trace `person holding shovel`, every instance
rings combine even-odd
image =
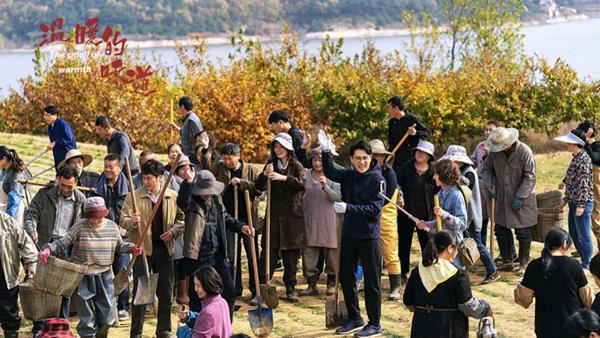
[[[439,160],[435,165],[435,170],[434,179],[440,190],[437,195],[440,201],[440,206],[434,207],[434,214],[441,219],[441,228],[450,232],[460,245],[464,237],[463,233],[467,228],[467,211],[465,198],[460,190],[458,186],[461,175],[459,171],[450,160]],[[418,228],[431,233],[434,233],[440,230],[436,225],[437,221],[435,220],[423,221],[416,224]],[[462,268],[462,264],[459,256],[456,256],[453,262],[456,267]]]
[[[387,109],[390,119],[388,123],[388,139],[389,149],[395,154],[393,165],[394,170],[398,174],[400,167],[411,159],[411,152],[418,144],[420,140],[427,140],[429,136],[429,131],[420,121],[417,117],[406,110],[402,98],[398,96],[394,96],[387,101]],[[395,152],[393,151],[397,146],[405,134],[409,134],[405,141]]]
[[[37,258],[37,250],[34,243],[24,230],[22,226],[16,222],[14,218],[0,210],[0,235],[3,241],[0,247],[0,255],[2,262],[0,269],[0,322],[5,338],[17,338],[21,322],[18,306],[19,286],[19,271],[22,263],[27,277],[32,278],[35,274]]]
[[[284,267],[284,273],[283,277],[286,290],[286,297],[289,302],[299,302],[295,289],[297,268],[302,249],[306,246],[306,232],[304,220],[303,202],[303,194],[305,190],[305,169],[294,153],[292,138],[289,134],[280,131],[271,143],[271,155],[269,161],[255,183],[255,187],[260,191],[267,190],[268,182],[271,181],[270,212],[270,229],[269,238],[263,235],[263,244],[266,240],[270,240],[270,252],[262,252],[259,265],[261,284],[265,284],[267,280],[271,279],[274,272],[279,250],[280,250]],[[266,274],[266,255],[270,255],[269,277]]]
[[[170,337],[172,332],[170,317],[174,284],[174,269],[172,256],[174,252],[174,239],[182,235],[184,227],[184,214],[177,206],[177,192],[167,189],[162,199],[159,202],[164,166],[156,160],[149,160],[142,166],[143,187],[128,194],[125,199],[121,213],[120,226],[128,231],[133,241],[137,243],[142,233],[140,226],[144,226],[151,221],[148,235],[144,238],[143,247],[150,273],[158,273],[158,281],[156,293],[158,300],[158,314],[156,330],[156,337]],[[142,336],[146,305],[132,305],[132,321],[130,333],[130,337],[137,338]],[[134,281],[133,292],[135,296],[139,286],[139,279],[145,277],[144,263],[142,259],[137,259],[133,268]],[[157,203],[160,205],[154,218],[150,220],[152,210]],[[134,214],[134,198],[138,209]]]
[[[380,221],[384,198],[380,195],[386,191],[385,180],[381,173],[381,168],[372,157],[372,149],[366,141],[359,141],[350,148],[350,153],[353,169],[339,169],[334,166],[331,152],[332,142],[330,137],[320,130],[317,135],[322,151],[323,165],[325,174],[327,178],[340,183],[344,192],[343,201],[333,204],[336,212],[344,214],[342,230],[342,242],[340,258],[341,263],[339,272],[349,321],[335,332],[339,334],[348,334],[358,331],[354,337],[373,337],[382,335],[383,331],[380,324],[381,312],[381,289],[380,282],[381,276],[382,258],[380,240]],[[355,273],[359,260],[363,268],[364,274],[364,287],[365,301],[369,321],[366,326],[361,316],[358,298]]]
[[[221,148],[222,161],[215,162],[211,150],[202,153],[200,160],[202,167],[212,172],[218,181],[224,184],[225,188],[222,194],[222,199],[227,211],[231,215],[238,215],[237,219],[243,223],[248,225],[248,217],[244,195],[244,191],[249,190],[252,197],[256,196],[258,193],[255,187],[255,181],[257,180],[259,173],[256,167],[242,160],[240,155],[241,151],[238,145],[231,143],[225,143]],[[233,271],[233,263],[232,266],[232,275],[235,275],[235,283],[236,295],[240,296],[243,290],[242,283],[241,256],[241,245],[242,241],[248,262],[249,280],[254,281],[253,267],[250,252],[250,240],[254,240],[257,248],[258,242],[257,237],[250,238],[246,236],[236,237],[234,232],[227,231],[227,238],[229,253],[229,257],[233,257],[237,252],[237,267],[237,271]],[[250,282],[249,287],[252,294],[252,299],[254,299],[256,294],[254,283]],[[234,241],[237,237],[237,243]]]
[[[81,299],[77,302],[80,319],[77,329],[78,333],[81,337],[92,337],[103,338],[108,337],[108,330],[116,319],[116,298],[111,269],[114,259],[114,252],[129,253],[136,255],[142,254],[142,247],[122,240],[119,226],[113,222],[105,218],[109,211],[106,207],[101,197],[89,197],[84,204],[84,218],[68,230],[67,234],[61,238],[46,245],[40,254],[39,260],[41,264],[47,264],[49,256],[53,254],[66,253],[71,249],[70,260],[76,263],[87,267],[86,271],[77,289],[77,294]]]
[[[473,194],[470,203],[467,203],[467,216],[469,236],[475,240],[482,261],[486,269],[486,276],[480,284],[488,284],[500,279],[496,266],[481,237],[482,223],[481,200],[479,185],[479,180],[476,171],[472,168],[473,163],[466,153],[466,149],[462,146],[458,145],[450,145],[441,160],[448,160],[452,161],[454,165],[460,172],[466,184]]]
[[[491,134],[486,143],[489,153],[481,172],[488,197],[496,199],[495,226],[495,233],[504,265],[499,270],[514,271],[513,258],[515,251],[512,229],[515,229],[516,236],[519,243],[519,252],[518,259],[519,263],[518,274],[523,274],[529,261],[533,227],[537,224],[537,203],[534,190],[536,183],[536,166],[532,151],[527,145],[519,141],[519,134],[518,129],[498,127]]]
[[[43,116],[45,121],[48,125],[48,134],[50,142],[46,147],[47,151],[52,150],[53,153],[55,169],[58,170],[58,166],[65,158],[68,151],[72,149],[77,149],[75,137],[69,123],[65,120],[58,117],[59,110],[56,106],[50,105],[44,108]]]
[[[412,155],[413,159],[402,166],[398,173],[398,182],[401,188],[398,199],[398,205],[404,208],[418,219],[433,219],[434,196],[439,190],[433,178],[434,172],[433,163],[435,159],[434,154],[434,145],[430,142],[421,140],[417,146],[412,151]],[[416,229],[418,241],[422,252],[429,239],[428,232],[417,228],[415,222],[410,219],[403,213],[398,213],[398,246],[401,269],[401,278],[403,283],[406,283],[410,269],[410,252],[415,230]]]
[[[381,221],[381,243],[383,254],[384,267],[388,270],[390,289],[388,300],[396,301],[400,299],[401,273],[398,251],[398,224],[397,222],[398,212],[393,203],[386,202],[382,210]],[[377,162],[381,168],[382,174],[386,181],[386,196],[395,202],[398,197],[398,184],[396,174],[385,160],[390,156],[394,157],[391,152],[386,151],[383,142],[383,141],[376,139],[369,142],[373,153],[373,157]]]
[[[242,235],[253,236],[253,232],[249,226],[233,218],[227,213],[222,201],[221,195],[226,185],[216,180],[215,176],[208,170],[201,170],[196,173],[194,169],[187,172],[186,180],[182,182],[177,200],[177,204],[185,213],[184,249],[183,253],[189,275],[193,277],[193,272],[202,267],[211,266],[218,272],[223,282],[223,297],[228,303],[231,319],[233,314],[235,299],[235,290],[233,284],[228,254],[226,235],[225,229],[236,231]],[[202,307],[202,301],[194,290],[194,286],[191,282],[188,293],[190,300],[189,309],[198,313]]]

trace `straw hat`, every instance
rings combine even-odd
[[[491,134],[485,142],[486,146],[490,152],[500,152],[505,150],[518,140],[519,135],[519,131],[515,128],[511,128],[497,127]]]
[[[83,162],[83,166],[84,168],[88,166],[92,161],[93,159],[91,155],[82,153],[77,149],[70,149],[66,154],[65,159],[61,162],[59,163],[58,168],[60,168],[66,165],[70,159],[78,157],[82,158]]]
[[[440,160],[448,159],[454,162],[458,162],[466,164],[473,165],[473,164],[472,160],[468,157],[466,150],[463,146],[457,145],[450,145],[447,150],[445,155],[440,158]]]

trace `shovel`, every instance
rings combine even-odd
[[[115,288],[115,294],[119,294],[129,286],[129,277],[134,263],[138,256],[134,256],[128,265],[127,269],[123,269],[114,277],[113,281]],[[139,240],[136,244],[138,245],[142,245],[147,235],[158,209],[162,203],[156,203],[153,208],[150,216]],[[170,171],[166,181],[162,186],[157,201],[162,201],[168,185],[166,182],[169,182],[174,174],[176,166],[180,159],[181,155],[180,153],[174,162],[175,164]],[[134,206],[134,212],[137,212],[137,204],[132,189],[132,194]],[[137,293],[140,293],[140,288],[138,288]],[[138,231],[142,231],[141,230],[138,226]],[[151,285],[149,281],[147,285]],[[130,186],[132,183],[130,179]]]
[[[496,202],[495,198],[491,198],[490,205],[490,236],[489,234],[490,242],[490,250],[489,248],[490,257],[494,258],[494,237],[495,217],[495,208]],[[485,247],[485,242],[484,245]]]
[[[393,149],[390,155],[388,155],[385,161],[389,164],[393,159],[395,154],[400,147],[410,135],[408,129],[407,131],[402,138],[398,143]],[[413,124],[410,128],[415,128],[417,124]]]
[[[255,244],[253,239],[250,240],[251,252],[251,256],[253,264],[254,280],[256,289],[257,307],[255,310],[249,310],[248,315],[249,321],[252,331],[256,337],[267,337],[271,334],[273,326],[273,316],[272,309],[262,307],[262,298],[259,284],[258,269]],[[249,227],[253,229],[250,199],[249,191],[245,190],[245,197],[247,211]]]
[[[265,302],[269,307],[276,310],[279,304],[279,300],[276,288],[277,287],[269,285],[270,279],[270,252],[270,229],[271,193],[271,179],[268,179],[267,184],[267,196],[266,219],[265,235],[266,239],[266,284],[260,285],[261,291],[265,298]]]
[[[25,164],[25,167],[27,167],[39,159],[47,153],[50,150],[46,149],[45,150],[35,156]]]
[[[135,295],[134,301],[134,305],[145,305],[153,303],[155,298],[159,274],[157,273],[150,274],[146,256],[144,252],[142,258],[145,275],[138,278],[137,291]]]
[[[340,264],[341,242],[341,231],[342,225],[338,223],[338,240],[336,269],[335,283],[336,287],[335,294],[333,298],[328,298],[325,305],[326,315],[326,328],[332,328],[341,326],[346,323],[348,318],[347,311],[344,301],[340,301],[339,296],[339,276]]]

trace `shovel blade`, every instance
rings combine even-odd
[[[277,309],[279,304],[279,298],[276,287],[268,284],[261,284],[260,287],[260,291],[263,298],[264,303],[270,308],[273,309]]]
[[[346,307],[344,301],[340,300],[336,305],[335,296],[326,300],[326,328],[333,328],[338,327],[343,325],[347,323],[348,317]]]
[[[153,304],[155,297],[159,274],[155,273],[147,277],[143,276],[139,277],[138,281],[136,294],[134,300],[134,305],[142,305]]]
[[[115,295],[120,295],[125,289],[129,287],[130,283],[128,273],[127,275],[127,270],[123,267],[119,273],[113,278],[113,282],[115,291]]]
[[[248,310],[248,316],[250,324],[253,334],[257,337],[268,337],[272,333],[273,323],[273,316],[272,309],[268,308],[264,308],[259,305],[256,310]]]

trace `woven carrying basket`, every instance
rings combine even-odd
[[[55,295],[60,295],[66,297],[71,297],[73,293],[79,284],[86,270],[86,267],[76,264],[51,256],[48,259],[48,264],[38,264],[37,271],[34,278],[34,281],[37,288]]]
[[[565,213],[563,212],[558,213],[552,208],[538,208],[538,222],[533,233],[533,240],[539,242],[544,242],[546,235],[551,228],[556,227],[565,228]]]
[[[27,319],[35,321],[50,318],[54,318],[59,316],[61,304],[61,296],[56,295],[37,289],[33,281],[29,280],[24,282],[19,285],[19,296],[24,316]]]

